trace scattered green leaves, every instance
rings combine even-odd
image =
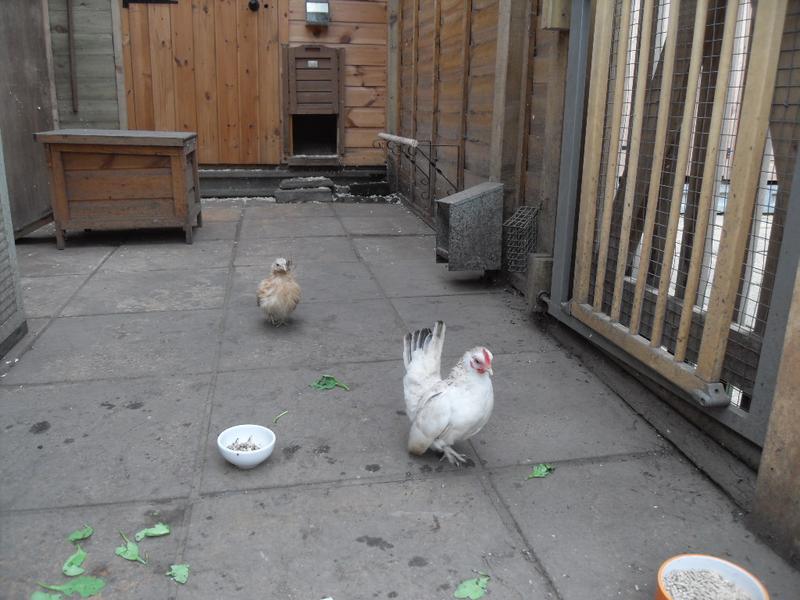
[[[94,532],[93,528],[86,523],[83,528],[74,531],[68,535],[68,541],[73,542],[77,542],[89,538]]]
[[[117,547],[115,550],[115,554],[129,561],[137,561],[143,564],[147,564],[147,561],[140,556],[138,544],[126,537],[124,533],[120,532],[120,534],[125,542],[124,546]]]
[[[62,600],[63,596],[57,593],[56,594],[52,594],[45,592],[40,591],[36,591],[31,594],[30,600]]]
[[[86,571],[81,567],[87,555],[87,553],[78,545],[76,550],[67,560],[62,566],[62,570],[65,576],[73,577],[81,575]]]
[[[188,580],[190,568],[190,564],[174,564],[170,566],[170,570],[165,574],[179,584],[185,584]]]
[[[552,473],[555,469],[555,467],[549,464],[542,463],[534,465],[530,473],[526,479],[528,480],[536,478],[542,478],[546,477]]]
[[[461,582],[453,594],[454,598],[461,599],[478,600],[484,597],[487,592],[489,582],[491,578],[488,574],[482,573],[478,573],[478,577],[472,579],[468,579]]]
[[[339,381],[332,375],[323,374],[318,380],[310,385],[313,388],[319,390],[330,390],[339,387],[347,391],[351,388]]]
[[[284,410],[279,414],[275,416],[272,422],[274,423],[272,424],[277,424],[278,420],[290,412],[288,410]]]
[[[54,591],[61,592],[67,596],[77,593],[83,598],[88,598],[99,593],[106,585],[104,580],[89,576],[82,576],[72,579],[63,585],[51,585],[39,583],[40,586],[46,589]]]
[[[157,537],[167,535],[170,533],[170,527],[164,523],[160,522],[152,527],[143,529],[136,533],[134,537],[137,542],[142,541],[146,537]]]

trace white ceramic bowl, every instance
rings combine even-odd
[[[276,440],[274,432],[263,426],[251,424],[244,424],[231,427],[221,432],[216,440],[219,452],[226,460],[242,469],[251,469],[263,462],[272,454]],[[237,438],[243,442],[252,437],[253,442],[261,447],[257,450],[251,451],[235,451],[228,448]]]

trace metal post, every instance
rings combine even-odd
[[[795,279],[800,263],[800,236],[796,235],[800,228],[800,153],[798,153],[789,195],[785,222],[768,316],[763,338],[760,355],[746,427],[752,428],[754,438],[763,443],[772,406],[776,380],[781,361],[785,335],[792,298]]]
[[[550,299],[548,312],[560,320],[563,316],[562,307],[570,298],[577,210],[580,186],[582,147],[585,117],[587,72],[592,17],[591,0],[572,0],[568,57],[559,181]]]

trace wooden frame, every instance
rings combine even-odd
[[[194,133],[168,132],[147,132],[112,130],[56,130],[34,134],[36,139],[45,145],[51,174],[52,202],[58,249],[64,249],[66,229],[96,229],[101,230],[179,227],[184,230],[186,242],[193,243],[193,226],[203,226],[197,164],[197,139]]]

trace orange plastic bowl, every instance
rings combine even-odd
[[[665,561],[658,570],[655,600],[673,600],[672,596],[665,590],[665,577],[674,570],[707,570],[716,572],[751,596],[753,600],[769,600],[770,596],[762,583],[753,575],[746,570],[733,563],[713,556],[700,554],[685,554],[675,556]]]

